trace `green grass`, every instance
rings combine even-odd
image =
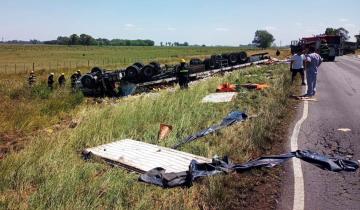
[[[249,179],[241,180],[234,174],[203,179],[190,188],[165,189],[137,182],[138,175],[113,167],[96,160],[84,161],[81,157],[81,151],[85,148],[110,142],[116,139],[130,138],[150,143],[170,146],[178,142],[184,137],[221,120],[231,110],[238,109],[249,114],[260,114],[260,116],[244,123],[235,125],[220,132],[184,146],[181,150],[195,154],[210,157],[214,155],[229,155],[233,161],[242,162],[266,152],[266,148],[276,142],[270,135],[284,115],[290,88],[287,65],[276,65],[239,71],[222,77],[215,77],[196,84],[188,90],[171,92],[162,89],[159,96],[144,95],[121,99],[114,105],[101,104],[97,105],[83,104],[77,108],[77,113],[74,117],[82,122],[74,129],[64,129],[49,136],[41,132],[32,139],[24,150],[10,155],[0,162],[0,209],[28,208],[33,209],[146,209],[238,209],[242,199],[238,193],[246,190],[252,183]],[[200,102],[205,95],[214,91],[218,83],[225,82],[268,82],[272,87],[264,91],[253,91],[243,90],[233,102],[221,104],[204,104]],[[160,123],[172,124],[174,128],[170,136],[162,142],[157,142],[157,134]],[[35,100],[39,100],[48,94],[41,93]],[[269,79],[270,73],[274,79]]]
[[[44,71],[66,72],[70,72],[78,68],[87,69],[94,66],[98,66],[111,69],[123,68],[137,61],[147,63],[154,60],[163,63],[168,63],[179,62],[179,58],[185,58],[189,60],[192,57],[198,57],[202,58],[214,54],[219,54],[227,52],[234,52],[246,50],[250,53],[260,52],[257,50],[246,49],[235,47],[122,47],[102,46],[104,47],[92,46],[88,47],[84,46],[30,45],[0,45],[0,73],[10,73],[31,71],[34,63],[36,72],[40,73]],[[287,56],[289,49],[284,49],[281,56]],[[275,49],[269,49],[268,51],[275,57]]]

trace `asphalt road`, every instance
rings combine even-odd
[[[347,157],[356,160],[360,160],[360,59],[346,56],[336,57],[336,62],[326,62],[321,65],[318,75],[316,102],[309,102],[309,110],[307,119],[302,123],[298,138],[298,145],[299,149],[310,149],[325,154],[336,156]],[[343,210],[360,209],[360,174],[359,170],[353,173],[345,172],[336,173],[322,170],[302,161],[301,165],[304,179],[304,209],[317,210]],[[286,167],[284,174],[285,179],[283,185],[282,194],[279,202],[278,209],[293,209],[294,191],[294,179],[292,166],[290,162]],[[347,128],[352,130],[347,132],[337,130],[340,128]],[[298,120],[302,114],[302,105],[299,107]]]

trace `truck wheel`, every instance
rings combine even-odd
[[[161,68],[160,63],[153,61],[154,62],[150,62],[149,64],[154,66],[155,73],[156,73],[160,72]]]
[[[96,73],[98,76],[98,74],[102,74],[103,72],[103,70],[102,69],[98,67],[95,67],[91,69],[91,73]]]
[[[138,66],[134,65],[127,67],[125,71],[125,76],[130,79],[135,79],[138,75],[140,71],[140,68]]]
[[[238,60],[237,55],[235,53],[231,53],[228,58],[228,61],[230,65],[234,65],[237,64]]]
[[[190,65],[198,65],[202,64],[202,61],[198,58],[192,58],[190,61]]]
[[[155,73],[156,73],[155,68],[155,66],[151,64],[145,66],[141,69],[141,73],[144,80],[150,80]]]
[[[82,76],[80,80],[82,85],[83,85],[84,88],[92,89],[95,88],[95,80],[91,75],[87,74],[86,74]]]
[[[140,69],[144,67],[144,64],[139,62],[137,62],[132,65],[135,66],[136,66]]]
[[[211,59],[208,58],[204,60],[205,69],[208,70],[212,69],[211,66]]]
[[[241,63],[242,64],[247,62],[248,58],[246,52],[243,51],[238,53],[239,63]]]

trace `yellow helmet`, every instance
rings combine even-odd
[[[186,60],[185,59],[181,59],[180,62],[181,63],[186,63]]]
[[[64,73],[61,74],[64,75]]]

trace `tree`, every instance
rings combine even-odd
[[[57,39],[57,44],[62,45],[68,45],[70,42],[70,38],[65,36],[59,36]]]
[[[34,39],[33,39],[29,41],[31,44],[41,44],[41,41]]]
[[[68,44],[73,45],[79,45],[80,43],[80,39],[78,35],[77,34],[73,34],[69,37],[70,39],[70,43]]]
[[[325,33],[325,35],[337,35],[337,33],[336,29],[332,28],[328,27],[330,28],[326,28]]]
[[[337,35],[341,37],[343,41],[344,40],[348,40],[350,38],[349,33],[345,28],[341,27],[336,29],[335,28],[327,27],[325,31],[325,35]]]
[[[81,45],[94,45],[96,44],[96,40],[91,36],[86,34],[81,34],[80,37],[79,41]]]
[[[255,32],[255,36],[253,41],[251,42],[254,44],[258,47],[261,48],[267,48],[271,46],[271,45],[275,40],[272,34],[265,30],[258,30]]]

